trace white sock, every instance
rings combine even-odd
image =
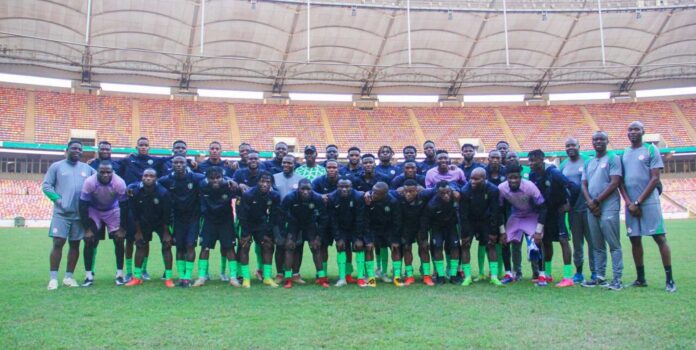
[[[66,280],[68,278],[73,278],[73,273],[71,272],[66,272],[65,275]]]
[[[57,280],[58,275],[58,271],[50,271],[50,279],[55,280]]]
[[[95,278],[93,276],[93,272],[91,271],[86,271],[86,277],[87,279],[91,279]]]
[[[116,273],[116,277],[123,277],[123,270],[117,270]]]

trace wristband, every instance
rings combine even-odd
[[[543,231],[544,225],[540,223],[537,223],[536,230],[536,232],[543,233]]]
[[[504,234],[506,233],[505,228],[505,226],[504,225],[500,225],[499,228],[499,232],[500,234]]]

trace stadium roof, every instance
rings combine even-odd
[[[276,92],[320,92],[361,94],[396,93],[455,95],[465,93],[534,93],[587,91],[626,91],[636,88],[654,88],[693,85],[696,80],[696,0],[535,1],[373,0],[270,1],[252,0],[142,0],[116,1],[96,0],[12,0],[0,2],[0,71],[72,79],[86,83],[109,82]]]

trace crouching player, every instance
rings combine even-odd
[[[216,241],[220,241],[220,247],[223,254],[222,258],[227,260],[231,268],[231,276],[230,285],[239,287],[239,283],[236,277],[236,256],[234,247],[235,243],[234,220],[231,203],[234,198],[238,197],[241,193],[236,183],[230,179],[223,177],[224,168],[214,166],[207,169],[205,178],[200,184],[200,195],[201,213],[203,221],[201,235],[201,250],[199,254],[198,269],[198,278],[192,287],[199,287],[204,285],[208,276],[209,258],[209,251],[215,248]]]
[[[352,183],[349,177],[341,176],[338,181],[338,189],[330,194],[327,209],[331,226],[331,231],[336,244],[338,271],[339,275],[335,287],[341,287],[348,284],[346,269],[347,263],[347,253],[350,245],[355,243],[354,249],[357,253],[357,260],[359,264],[358,274],[358,278],[364,282],[364,269],[360,268],[364,262],[365,256],[363,242],[359,242],[359,248],[356,238],[360,236],[365,229],[364,214],[365,206],[362,192],[357,191],[352,188]]]
[[[461,255],[463,268],[465,276],[462,286],[469,286],[472,282],[470,259],[470,250],[473,237],[476,237],[480,245],[486,246],[489,260],[491,275],[490,283],[499,286],[503,285],[498,278],[498,268],[497,255],[495,247],[498,241],[499,227],[501,223],[501,214],[499,200],[499,191],[497,187],[486,179],[486,171],[482,168],[476,168],[471,172],[470,181],[461,189],[460,211],[462,242]]]
[[[144,258],[149,255],[149,244],[152,239],[153,232],[157,232],[160,238],[165,269],[165,286],[169,288],[175,287],[172,277],[172,238],[169,231],[169,225],[171,217],[171,203],[167,190],[157,182],[157,173],[153,168],[144,169],[141,181],[128,185],[129,202],[128,200],[129,214],[135,225],[135,243],[136,247],[135,260],[135,276],[125,286],[135,286],[143,283],[142,275]]]
[[[284,288],[292,288],[292,270],[294,258],[297,250],[303,245],[305,241],[309,243],[317,273],[317,284],[325,288],[329,287],[327,276],[323,268],[323,259],[321,247],[321,233],[326,231],[327,219],[325,206],[321,196],[313,192],[310,181],[302,178],[298,185],[298,189],[287,195],[282,202],[283,213],[287,224],[286,231],[278,244],[284,244],[286,250],[285,263],[285,281]]]
[[[242,286],[250,289],[249,251],[252,237],[256,244],[261,246],[262,264],[262,276],[263,284],[274,288],[278,286],[272,277],[272,261],[274,249],[274,237],[280,237],[279,231],[282,220],[281,203],[280,194],[271,188],[271,174],[265,171],[260,173],[257,185],[244,192],[238,207],[239,211],[238,216],[242,230],[240,242],[239,259],[243,279]],[[233,281],[238,279],[230,277],[230,284],[235,285]],[[236,266],[230,265],[231,271],[235,271]]]
[[[459,233],[457,227],[459,223],[459,205],[448,182],[444,180],[437,182],[435,187],[436,192],[432,199],[430,199],[425,207],[422,219],[431,230],[431,238],[430,242],[433,254],[433,258],[436,272],[438,276],[435,284],[442,285],[446,283],[445,265],[444,260],[443,249],[445,246],[449,247],[449,274],[451,283],[461,284],[462,280],[457,271],[459,264],[460,242]]]
[[[547,209],[543,197],[537,187],[532,182],[521,177],[522,168],[518,165],[510,165],[507,169],[507,180],[498,186],[501,207],[507,202],[511,208],[511,212],[504,229],[501,227],[499,232],[503,233],[503,241],[509,243],[520,244],[524,235],[533,238],[534,243],[537,247],[541,247],[542,242],[544,225]],[[540,278],[538,283],[541,287],[546,285],[545,279]],[[532,261],[532,264],[538,264],[540,261]],[[540,270],[540,276],[544,276],[544,272]]]

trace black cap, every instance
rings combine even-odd
[[[317,151],[316,147],[313,145],[306,145],[304,149],[304,153],[308,153],[309,150],[310,152],[311,153],[316,153]]]

